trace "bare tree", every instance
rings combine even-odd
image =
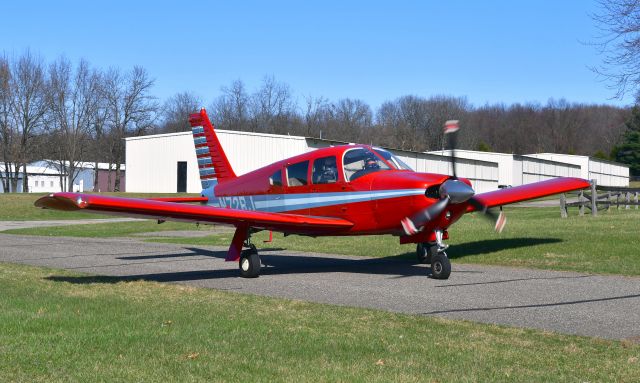
[[[28,183],[27,164],[33,158],[34,142],[34,137],[41,132],[43,119],[47,110],[45,70],[41,59],[32,55],[30,51],[26,51],[12,66],[9,84],[11,95],[11,117],[13,130],[11,134],[16,142],[14,157],[7,161],[14,170],[22,168],[23,178],[23,192],[28,192]],[[11,180],[11,190],[17,190],[17,176]]]
[[[17,156],[17,152],[15,143],[16,139],[16,130],[12,119],[13,115],[12,110],[13,106],[13,102],[12,90],[10,82],[11,76],[9,61],[6,57],[0,57],[0,140],[2,160],[3,167],[0,171],[0,179],[1,177],[4,192],[15,191],[15,189],[11,189],[13,179],[13,187],[17,185],[18,174],[19,170],[14,166],[14,160]]]
[[[329,129],[333,139],[347,140],[353,142],[361,141],[361,138],[366,139],[367,143],[373,143],[372,134],[365,134],[372,126],[373,115],[370,106],[361,100],[345,98],[331,105],[331,119]]]
[[[304,118],[305,126],[304,135],[308,137],[318,137],[323,138],[322,135],[323,128],[326,128],[327,121],[331,113],[331,106],[327,99],[323,97],[315,97],[309,96],[305,98],[306,108]]]
[[[144,68],[136,66],[132,71],[125,74],[116,69],[111,69],[105,76],[103,92],[108,110],[108,123],[110,128],[108,136],[111,149],[110,159],[115,165],[115,178],[114,191],[120,191],[121,175],[121,165],[125,158],[125,151],[124,138],[129,135],[140,135],[152,126],[158,107],[154,98],[148,93],[155,82],[148,75]]]
[[[240,80],[236,80],[228,87],[221,87],[222,94],[212,105],[210,109],[213,111],[213,116],[214,124],[224,129],[245,131],[250,129],[248,122],[250,118],[249,113],[249,106],[250,98],[246,91],[244,83]]]
[[[99,102],[99,74],[90,69],[87,61],[81,60],[75,70],[67,59],[61,58],[50,65],[49,108],[50,119],[52,132],[56,143],[55,159],[56,165],[61,172],[68,175],[66,185],[61,185],[63,190],[72,191],[74,182],[80,170],[78,165],[87,159],[90,140]]]
[[[198,111],[201,106],[203,105],[201,99],[193,93],[184,91],[186,92],[178,93],[168,99],[163,105],[161,114],[163,120],[160,129],[160,131],[164,133],[181,132],[190,130],[190,126],[188,120],[188,116],[192,113]]]
[[[599,0],[600,10],[597,14],[592,15],[602,33],[594,44],[603,56],[603,64],[592,69],[609,82],[610,87],[616,91],[616,97],[620,98],[630,92],[637,94],[640,89],[640,2],[636,0]]]
[[[108,177],[107,190],[108,192],[111,184],[111,177],[113,161],[110,161],[111,146],[107,137],[109,114],[110,109],[107,100],[105,89],[106,78],[104,74],[100,73],[98,77],[98,93],[96,109],[92,116],[93,117],[92,128],[93,135],[91,153],[93,157],[94,165],[94,191],[101,191],[99,185],[99,176],[100,172],[99,163],[105,161],[108,165]]]
[[[378,111],[377,118],[386,139],[393,146],[408,150],[420,151],[440,149],[443,144],[442,126],[446,120],[453,119],[463,120],[470,107],[465,98],[459,98],[444,96],[435,96],[427,99],[416,96],[403,96],[391,102],[384,103]]]
[[[266,76],[263,80],[262,86],[257,92],[252,95],[250,104],[251,112],[251,124],[254,131],[284,134],[290,132],[290,122],[295,111],[295,107],[289,86],[285,83],[277,82],[273,76]]]

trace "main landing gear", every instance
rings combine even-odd
[[[256,247],[249,242],[247,245],[249,248],[242,251],[240,256],[239,263],[240,276],[244,278],[255,278],[260,275],[261,265],[261,260]]]
[[[418,261],[424,264],[431,264],[431,276],[435,279],[448,279],[451,272],[451,264],[449,259],[444,250],[449,247],[442,242],[442,231],[436,231],[436,242],[426,242],[417,244],[416,253]]]

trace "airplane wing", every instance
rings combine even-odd
[[[561,177],[539,182],[494,191],[475,195],[474,198],[480,202],[488,208],[515,203],[527,200],[534,199],[556,194],[578,190],[590,187],[590,183],[584,179],[578,178]],[[467,211],[471,211],[478,210],[473,205],[469,205]]]
[[[205,197],[197,197],[193,196],[195,197],[164,197],[144,198],[147,200],[160,201],[167,202],[184,203],[203,202],[207,202],[209,198]]]
[[[87,212],[112,215],[189,222],[228,224],[232,225],[245,224],[255,228],[296,233],[308,234],[346,230],[354,224],[346,220],[334,218],[263,212],[198,205],[144,199],[116,197],[76,193],[62,192],[48,195],[39,199],[34,203],[36,207],[59,210],[72,211],[82,210]]]

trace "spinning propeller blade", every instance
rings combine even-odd
[[[448,136],[448,140],[449,148],[451,151],[450,159],[452,167],[453,177],[457,180],[456,169],[456,156],[455,158],[456,139],[457,133],[459,129],[459,120],[449,120],[445,122],[444,129],[444,135]]]
[[[487,208],[487,206],[483,204],[475,198],[470,198],[469,203],[473,206],[488,219],[492,222],[495,222],[495,226],[494,228],[497,233],[501,233],[504,228],[506,224],[506,217],[501,210],[497,215],[494,210]]]
[[[444,134],[448,136],[449,149],[451,150],[450,161],[451,161],[453,177],[442,184],[439,190],[440,196],[440,200],[429,206],[411,217],[406,217],[400,222],[406,235],[412,235],[418,232],[430,221],[442,214],[450,203],[456,204],[466,202],[472,205],[486,217],[495,223],[495,229],[499,234],[503,229],[506,223],[506,218],[502,211],[498,214],[491,210],[485,205],[473,197],[475,193],[473,189],[465,183],[457,179],[455,150],[456,146],[456,136],[459,129],[459,120],[448,120],[444,125]]]

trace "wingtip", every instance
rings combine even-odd
[[[67,193],[52,193],[48,195],[40,198],[34,202],[34,206],[45,209],[61,210],[68,211],[77,210],[86,207],[87,203],[88,203],[86,199],[79,195],[75,199],[70,197]]]

